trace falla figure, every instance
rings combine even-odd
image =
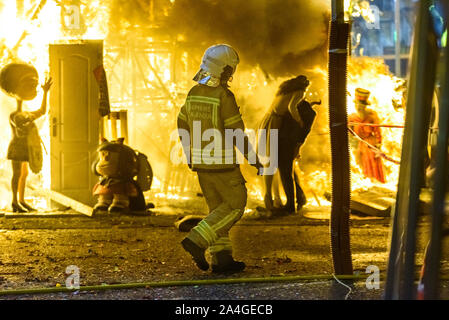
[[[357,88],[355,91],[355,104],[357,112],[352,114],[348,117],[348,121],[355,124],[349,126],[359,137],[371,145],[379,149],[381,148],[382,139],[382,135],[379,127],[373,126],[368,126],[363,124],[380,124],[380,121],[376,112],[368,107],[370,104],[369,100],[370,91],[362,88]],[[356,160],[361,167],[365,177],[384,183],[386,182],[382,160],[379,154],[370,149],[368,145],[361,141],[358,141],[356,151]]]
[[[124,138],[120,138],[116,140],[110,141],[101,137],[101,143],[97,149],[98,157],[92,165],[92,171],[100,177],[99,182],[94,186],[93,195],[98,197],[97,202],[93,209],[93,215],[97,214],[101,212],[107,212],[110,214],[127,214],[133,212],[145,211],[146,207],[145,200],[142,190],[138,182],[134,179],[139,173],[139,158],[135,151],[130,147],[124,144]]]
[[[25,202],[25,191],[26,181],[30,168],[33,173],[37,173],[41,172],[43,159],[42,152],[41,139],[39,135],[37,127],[34,121],[46,114],[47,108],[47,96],[52,84],[52,78],[47,78],[41,87],[44,92],[41,107],[35,111],[23,111],[23,101],[29,101],[34,99],[37,95],[37,89],[39,81],[38,72],[31,64],[21,63],[11,63],[3,67],[0,73],[0,87],[6,94],[16,99],[17,103],[17,109],[9,115],[9,121],[12,132],[12,138],[9,144],[7,155],[7,159],[11,160],[13,173],[11,182],[12,198],[12,212],[32,212],[36,210]]]

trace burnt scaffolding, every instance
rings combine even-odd
[[[181,164],[177,165],[170,162],[170,154],[175,142],[170,142],[170,133],[176,129],[177,113],[185,98],[187,67],[182,59],[186,53],[179,44],[171,39],[161,39],[149,35],[155,33],[150,29],[144,32],[140,29],[134,33],[128,31],[125,36],[119,39],[110,39],[106,42],[104,59],[109,82],[111,107],[114,112],[122,113],[126,110],[130,145],[147,155],[154,170],[154,174],[160,182],[157,191],[165,193],[185,194],[189,191],[195,192],[199,190],[195,175],[190,172],[186,165]],[[135,34],[149,34],[147,36]]]

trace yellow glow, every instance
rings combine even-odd
[[[350,0],[344,0],[344,4],[345,18],[346,22],[352,15],[352,1]]]
[[[364,18],[366,22],[370,23],[374,23],[376,18],[373,12],[370,7],[370,1],[366,0],[344,0],[345,20],[349,20],[353,17],[360,17],[360,16]]]
[[[348,79],[347,87],[348,93],[347,100],[348,114],[355,113],[354,94],[356,88],[360,87],[368,90],[371,92],[369,100],[372,104],[368,107],[378,113],[381,124],[394,125],[404,125],[405,117],[405,109],[400,107],[395,110],[393,102],[394,101],[401,105],[404,89],[404,80],[396,77],[389,73],[387,68],[382,59],[364,58],[353,58],[349,60]],[[384,166],[387,183],[383,184],[366,179],[362,174],[361,168],[357,166],[353,152],[351,152],[351,156],[352,174],[351,178],[352,190],[363,189],[367,189],[375,185],[379,185],[385,188],[395,191],[397,186],[399,171],[399,165],[393,163],[382,158]],[[381,150],[387,155],[393,159],[400,160],[403,129],[399,128],[381,128],[382,138],[382,146]]]
[[[446,29],[443,34],[441,40],[442,47],[446,47],[447,44],[448,30]]]
[[[23,32],[28,32],[18,49],[16,58],[34,64],[39,73],[40,82],[42,83],[49,71],[48,45],[53,43],[87,39],[104,39],[107,32],[108,13],[107,2],[99,0],[90,0],[89,6],[81,5],[81,11],[95,10],[95,14],[83,15],[87,31],[81,36],[65,36],[60,20],[61,8],[53,1],[47,1],[36,20],[30,21],[29,17],[17,17],[16,1],[4,1],[0,15],[0,42],[5,43],[11,50],[19,40]],[[385,71],[385,66],[381,60],[368,59],[349,62],[348,93],[348,113],[354,112],[353,93],[356,87],[362,87],[371,91],[372,108],[376,110],[384,124],[404,124],[404,109],[394,110],[391,100],[400,101],[402,97],[402,90],[395,90],[402,81]],[[248,72],[242,70],[236,74],[233,88],[238,98],[246,102],[241,106],[247,109],[242,110],[245,123],[257,123],[268,107],[279,84],[287,78],[267,79],[261,69],[257,67]],[[181,84],[172,82],[171,73],[171,56],[167,53],[150,53],[140,62],[144,67],[148,61],[158,71],[157,76],[152,71],[142,76],[148,80],[147,85],[161,96],[167,96],[167,92],[161,89],[161,81],[175,100]],[[322,196],[323,192],[331,189],[330,167],[317,167],[306,172],[299,171],[300,178],[304,183],[310,205],[326,205],[330,204]],[[383,139],[383,149],[387,155],[399,160],[400,154],[400,143],[403,129],[382,129]],[[373,18],[368,1],[358,1],[344,0],[345,11],[348,16],[359,14],[370,22]],[[174,185],[164,189],[165,182],[154,176],[153,189],[157,198],[168,199],[190,199],[176,194],[178,188]],[[375,184],[361,175],[361,170],[356,166],[351,152],[352,164],[352,189],[366,188]],[[383,186],[395,191],[398,175],[398,166],[384,160],[388,183]],[[50,153],[50,141],[48,115],[37,121],[41,136],[48,153]],[[50,185],[50,155],[44,153],[44,163],[42,173],[42,183],[47,189]],[[166,110],[149,112],[144,116],[153,117],[157,114],[166,121],[172,121],[172,114]],[[40,105],[42,97],[42,91],[37,98],[26,103],[25,110],[36,110]],[[313,100],[318,95],[323,101],[322,113],[327,112],[326,95],[309,92],[306,99]],[[321,79],[325,86],[327,79],[327,70],[323,69],[307,70]],[[248,191],[251,198],[262,200],[263,196],[261,188],[254,188]],[[125,105],[132,97],[126,92],[115,100]],[[181,54],[180,63],[188,65],[191,58],[185,51]],[[322,134],[329,129],[321,124],[310,134]],[[33,8],[40,1],[24,0],[24,7]],[[245,103],[257,99],[258,109],[250,109]],[[170,99],[164,106],[172,110],[178,106]],[[0,148],[6,151],[9,140],[1,139]],[[178,35],[177,41],[185,41],[184,35]],[[4,204],[1,199],[0,206],[7,206],[9,202]],[[235,88],[235,84],[241,84],[240,88]],[[112,89],[109,94],[115,94]],[[316,197],[311,195],[316,192]]]
[[[40,1],[24,0],[24,7],[27,14],[18,15],[15,1],[3,1],[0,13],[0,43],[4,43],[8,47],[7,56],[0,57],[0,62],[4,64],[14,61],[21,61],[32,64],[37,70],[39,75],[39,82],[43,83],[49,72],[49,58],[48,54],[49,44],[58,42],[85,39],[103,39],[106,33],[107,11],[105,5],[99,0],[91,0],[88,8],[82,5],[80,10],[91,10],[96,7],[96,14],[91,14],[93,19],[84,21],[86,25],[86,31],[84,35],[76,38],[64,35],[61,24],[61,7],[57,5],[55,1],[47,1],[35,19],[30,19],[30,14],[34,12]],[[36,121],[45,149],[43,153],[44,158],[42,171],[39,175],[43,187],[49,188],[51,182],[49,121],[48,114]],[[25,102],[24,111],[35,110],[40,106],[42,99],[42,91],[39,87],[38,95],[34,100]],[[33,197],[32,202],[36,208],[46,208],[46,202]],[[0,149],[6,150],[9,142],[2,138],[0,142]],[[5,200],[1,200],[0,207],[6,207]],[[47,110],[52,107],[48,104]]]

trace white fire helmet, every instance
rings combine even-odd
[[[217,87],[220,83],[220,78],[224,68],[228,65],[233,69],[231,73],[234,73],[239,62],[239,57],[235,49],[228,45],[224,44],[219,44],[210,47],[206,50],[203,56],[201,65],[199,70],[193,79],[199,83],[213,87]]]

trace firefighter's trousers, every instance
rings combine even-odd
[[[215,172],[198,172],[199,183],[209,208],[209,215],[190,231],[187,237],[199,246],[205,249],[208,248],[212,256],[212,263],[214,263],[216,253],[222,251],[232,251],[232,246],[229,237],[229,230],[243,215],[247,200],[247,190],[245,185],[245,181],[238,166],[231,171]]]

